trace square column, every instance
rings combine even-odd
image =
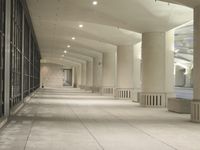
[[[175,32],[171,31],[167,33],[163,32],[153,33],[143,33],[142,38],[142,91],[140,94],[140,102],[142,106],[149,107],[166,107],[167,105],[168,97],[174,97],[174,73],[173,75],[174,69],[174,33]]]
[[[200,122],[200,6],[197,6],[199,7],[194,8],[194,84],[193,82],[194,88],[193,87],[194,92],[194,99],[191,105],[191,120],[194,122]]]

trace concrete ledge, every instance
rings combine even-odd
[[[31,94],[25,98],[24,97],[24,101],[21,102],[14,107],[10,110],[10,115],[14,115],[23,108],[26,102],[30,101],[30,99],[34,96],[37,91],[38,90],[35,91]],[[7,117],[4,117],[0,118],[0,129],[7,123],[8,119]]]
[[[25,103],[30,101],[32,97],[34,97],[38,90],[35,91],[28,96],[24,98],[24,101]]]
[[[191,100],[178,98],[169,98],[168,101],[168,111],[179,113],[184,114],[190,114],[191,112]]]
[[[8,119],[7,117],[4,117],[0,118],[0,129],[7,123]]]
[[[13,107],[10,112],[10,115],[14,115],[20,110],[23,108],[24,104],[25,103],[21,102],[20,103]]]
[[[10,114],[13,115],[14,115],[24,107],[25,103],[30,101],[33,96],[34,96],[37,91],[38,90],[35,91],[28,96],[24,98],[24,100],[18,104],[13,108],[11,109]]]

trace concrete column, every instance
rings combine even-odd
[[[81,65],[79,65],[75,67],[76,72],[75,70],[76,77],[75,79],[77,79],[75,81],[76,87],[80,88],[78,87],[80,87],[82,82],[81,81],[81,71],[82,73],[81,69]]]
[[[103,54],[103,65],[102,63],[103,70],[102,83],[102,87],[101,91],[103,95],[113,95],[114,90],[115,86],[115,55],[116,51],[112,51],[114,52],[107,52]]]
[[[91,89],[93,86],[93,61],[87,61],[87,80],[86,85],[88,90],[92,90]]]
[[[200,63],[200,6],[199,6],[195,8],[194,9],[194,65],[193,76],[194,78],[193,87],[194,85],[193,90],[194,94],[193,97],[194,99],[192,103],[191,110],[191,120],[194,122],[200,122],[200,77],[199,79],[200,73],[200,67],[199,69]]]
[[[185,72],[186,68],[187,67],[183,68],[184,67],[176,64],[175,65],[175,86],[178,87],[184,87],[185,85],[185,78],[186,74],[185,76],[186,70]]]
[[[191,73],[191,68],[187,68],[185,74],[185,87],[187,88],[191,88],[192,86],[191,78],[192,74],[191,75],[192,71]]]
[[[72,68],[72,87],[75,87],[76,74],[76,71],[74,65]]]
[[[101,87],[102,87],[102,76],[103,70],[102,68],[103,54],[98,55],[100,56],[94,57],[93,66],[93,91],[94,93],[98,93],[99,92]]]
[[[133,91],[134,89],[133,94],[133,101],[138,101],[138,93],[141,92],[141,42],[139,43],[134,45],[133,54]]]
[[[87,81],[87,64],[86,63],[82,63],[82,65],[81,69],[82,67],[81,72],[82,70],[81,75],[81,83],[82,81],[81,85],[84,89],[85,88]]]
[[[114,84],[115,80],[114,82],[115,70],[115,52],[106,52],[108,53],[104,53],[103,56],[103,73],[102,86],[105,87],[114,87]]]
[[[174,96],[174,73],[173,75],[174,69],[174,54],[174,33],[175,32],[172,31],[165,33],[143,33],[142,38],[142,90],[141,97],[140,101],[142,105],[146,106],[155,107],[166,107],[167,103],[168,97]]]
[[[115,95],[117,98],[124,99],[130,99],[132,98],[133,80],[133,45],[129,45],[131,46],[118,46],[117,49],[117,89],[114,91],[116,92]]]
[[[132,45],[130,46],[118,46],[117,53],[117,87],[120,88],[133,88],[133,47]]]
[[[76,87],[76,76],[77,78],[76,74],[76,70],[74,65],[72,68],[72,86],[73,88]]]

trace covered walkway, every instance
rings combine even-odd
[[[0,0],[0,150],[200,150],[200,37],[200,0]]]
[[[25,106],[16,114],[10,117],[9,123],[0,130],[0,150],[73,150],[145,150],[149,149],[156,150],[173,150],[177,149],[182,150],[199,150],[200,145],[199,141],[200,137],[200,128],[199,124],[194,124],[189,121],[189,115],[182,115],[168,112],[166,108],[149,109],[139,106],[139,104],[124,100],[114,100],[112,97],[95,94],[78,89],[66,88],[62,88],[58,89],[39,89],[31,99],[25,103]]]

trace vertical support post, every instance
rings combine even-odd
[[[117,50],[115,53],[115,70],[114,83],[114,89],[113,94],[116,98],[117,94],[116,96],[116,90],[118,82],[117,80],[118,76],[117,73],[118,71],[117,66],[118,58],[117,60],[118,55],[117,57]]]
[[[28,90],[30,95],[31,91],[31,51],[32,47],[31,42],[32,40],[31,35],[31,31],[29,28],[29,81],[28,79],[29,85],[29,89]]]
[[[4,89],[4,96],[5,94],[4,99],[5,97],[4,101],[5,105],[4,106],[4,114],[7,118],[10,114],[10,56],[11,52],[10,45],[10,32],[11,20],[10,16],[11,18],[11,0],[6,0],[6,13],[5,30],[5,69],[4,76],[5,80]]]
[[[35,78],[35,49],[36,51],[35,42],[32,50],[33,51],[33,55],[32,58],[33,56],[32,68],[33,66],[32,71],[33,74],[32,75],[33,85],[34,86],[32,87],[34,92],[35,88],[35,80],[34,82]]]
[[[23,103],[24,101],[24,11],[23,9],[22,18],[22,54],[21,67],[22,71],[21,69],[21,96]]]
[[[73,67],[72,70],[72,86],[74,89],[75,85],[75,67]]]
[[[91,78],[92,84],[92,90],[94,87],[94,58],[92,58],[91,64],[92,62],[91,67],[91,76],[92,80]]]
[[[194,80],[193,78],[194,82],[193,95],[193,100],[191,104],[191,121],[194,122],[200,123],[200,77],[199,79],[200,71],[199,67],[200,65],[200,58],[199,60],[200,54],[200,6],[198,6],[194,8]]]
[[[118,46],[117,49],[117,88],[126,88],[132,89],[133,87],[133,45],[128,45],[124,46]]]
[[[80,86],[84,85],[82,83],[82,74],[83,76],[82,72],[82,68],[83,70],[81,63],[79,66],[79,80],[80,78],[79,86]]]
[[[142,36],[142,95],[144,95],[145,99],[141,99],[140,101],[141,105],[146,101],[151,102],[154,95],[160,95],[162,104],[156,106],[156,105],[153,107],[165,107],[167,106],[168,98],[173,97],[175,96],[174,89],[174,77],[173,73],[174,67],[174,32],[172,29],[171,31],[165,32],[143,33]],[[147,103],[147,107],[151,106],[152,105]],[[164,96],[161,95],[166,95]]]

